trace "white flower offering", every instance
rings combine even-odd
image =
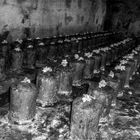
[[[39,46],[44,46],[44,43],[42,41],[40,44],[39,42]]]
[[[133,94],[132,91],[129,91],[128,94],[131,95]]]
[[[40,39],[38,36],[36,39]]]
[[[31,80],[29,78],[25,77],[23,81],[20,82],[24,83],[31,83]]]
[[[89,53],[85,53],[85,56],[89,58],[93,57],[92,56],[92,53],[88,52]]]
[[[127,55],[122,58],[124,59],[128,59],[128,55]]]
[[[119,92],[117,96],[118,97],[122,97],[123,96],[123,92]]]
[[[134,50],[139,51],[140,51],[140,45],[138,45],[138,47]]]
[[[79,43],[79,40],[77,38],[76,43]]]
[[[19,39],[15,40],[20,43],[21,45],[23,41],[24,40]]]
[[[84,93],[82,100],[84,102],[89,102],[93,99],[94,99],[96,98],[89,95],[85,94]]]
[[[121,65],[117,65],[115,68],[115,70],[121,70],[121,71],[125,70],[125,66]]]
[[[63,43],[63,40],[59,40],[58,43]]]
[[[133,59],[134,58],[134,54],[130,54],[130,56],[129,54],[127,58],[129,59]]]
[[[95,53],[99,54],[100,50],[101,49],[96,49],[98,50],[93,50],[93,53]]]
[[[90,52],[84,54],[86,57],[90,55]]]
[[[76,38],[72,38],[71,41],[76,41],[77,39]]]
[[[66,42],[70,42],[70,40],[68,39],[63,40]]]
[[[100,71],[95,69],[93,72],[95,74],[101,73],[100,72]]]
[[[28,42],[29,41],[33,40],[31,38],[27,38]]]
[[[120,64],[127,64],[129,62],[126,60],[122,60],[121,59]]]
[[[8,43],[7,40],[5,40],[1,43],[3,44],[7,44]]]
[[[114,72],[112,71],[110,71],[109,76],[113,78],[114,78]]]
[[[90,58],[94,55],[91,53],[86,57]]]
[[[45,73],[48,72],[52,72],[52,68],[46,66],[42,71]]]
[[[60,120],[54,119],[51,123],[51,127],[54,128],[56,127],[61,123]]]
[[[118,45],[121,45],[121,42],[118,42]]]
[[[126,42],[126,40],[125,40],[121,42],[123,43],[121,44],[125,44]]]
[[[99,88],[105,87],[107,84],[108,83],[104,80],[101,80],[99,83]]]
[[[135,50],[133,50],[132,53],[137,54],[139,53]]]
[[[33,48],[33,45],[28,45],[27,49],[28,48]]]
[[[111,44],[110,47],[114,47],[114,44]]]
[[[82,38],[80,37],[78,37],[78,40],[82,40]]]
[[[14,50],[18,52],[22,50],[18,47],[14,49]]]
[[[83,37],[83,39],[86,39],[86,37]]]
[[[61,65],[64,67],[66,67],[68,63],[69,62],[65,59],[66,60],[62,60]]]
[[[84,60],[84,59],[85,58],[81,57],[78,59],[79,61]]]
[[[79,59],[79,55],[77,54],[75,54],[74,57],[75,59]]]
[[[105,52],[109,50],[111,48],[108,47],[106,47],[104,48],[99,49]]]

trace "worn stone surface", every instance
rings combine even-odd
[[[82,98],[76,98],[73,103],[72,109],[71,126],[71,138],[74,140],[86,140],[84,139],[92,140],[96,140],[96,134],[97,134],[99,118],[102,110],[102,105],[97,101],[91,98],[90,100],[83,101],[84,97],[80,97]]]
[[[48,35],[52,35],[57,34],[64,33],[68,34],[78,32],[95,30],[96,31],[102,30],[102,25],[104,21],[104,17],[106,13],[106,5],[104,1],[102,0],[66,0],[68,1],[62,0],[1,0],[0,3],[0,17],[1,15],[0,22],[1,26],[0,28],[0,32],[3,32],[8,30],[10,31],[9,40],[20,38],[24,37],[26,35],[26,31],[30,28],[30,32],[33,37],[38,36],[42,37]]]
[[[108,118],[106,120],[105,118],[101,120],[100,119],[99,130],[100,135],[99,139],[104,139],[111,140],[109,139],[118,140],[139,140],[140,138],[140,106],[139,102],[140,102],[139,88],[140,87],[136,86],[140,84],[139,78],[139,74],[134,76],[132,81],[130,83],[130,88],[124,89],[117,97],[116,104],[112,104],[111,110]]]
[[[128,34],[132,33],[138,35],[140,34],[140,28],[139,30],[140,24],[140,8],[140,4],[139,0],[134,0],[136,1],[130,0],[108,0],[107,5],[108,9],[107,14],[108,15],[106,20],[106,26],[105,24],[106,29],[112,29],[124,31],[130,33]]]
[[[47,108],[45,109],[37,108],[37,112],[35,117],[33,121],[24,125],[19,125],[13,124],[11,125],[7,117],[7,113],[8,109],[7,107],[3,108],[0,108],[0,139],[7,140],[44,140],[48,139],[53,140],[68,140],[69,138],[69,127],[70,123],[69,119],[70,109],[70,105],[61,103],[62,104],[60,104],[53,108]]]

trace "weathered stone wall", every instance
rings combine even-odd
[[[98,31],[102,30],[103,26],[104,19],[106,12],[106,4],[105,0],[1,0],[0,3],[0,30],[1,32],[7,30],[9,30],[12,39],[21,38],[25,36],[24,31],[25,28],[30,28],[32,37],[38,36],[42,37],[48,35],[54,35],[63,33],[65,34],[69,34],[77,32],[88,31]]]

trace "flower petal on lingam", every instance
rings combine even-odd
[[[52,72],[52,68],[46,66],[42,71],[45,73],[48,72]]]

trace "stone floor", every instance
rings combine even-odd
[[[70,108],[71,108],[70,104],[58,104],[56,107],[44,109],[37,107],[37,114],[32,122],[28,124],[22,125],[16,125],[18,124],[11,125],[8,121],[8,105],[0,108],[0,140],[69,140],[70,138],[69,132],[70,128]],[[140,76],[139,71],[136,76],[134,76],[129,89],[125,89],[121,92],[118,94],[117,99],[116,101],[112,103],[112,106],[108,117],[104,118],[101,118],[99,125],[99,132],[97,136],[96,140],[140,140]]]
[[[0,109],[1,110],[0,113],[1,116],[0,121],[0,140],[61,140],[68,139],[69,137],[70,124],[69,120],[70,120],[69,116],[70,112],[70,105],[68,104],[60,104],[55,107],[50,107],[46,109],[44,109],[37,107],[37,112],[35,118],[30,123],[22,125],[13,124],[11,125],[8,119],[8,106],[6,106]]]
[[[121,92],[118,95],[116,102],[113,103],[108,118],[104,118],[100,120],[99,131],[99,135],[97,139],[100,140],[140,140],[140,89],[139,91],[140,83],[139,77],[140,77],[139,73],[138,73],[131,82],[131,88],[127,89],[125,89]]]

